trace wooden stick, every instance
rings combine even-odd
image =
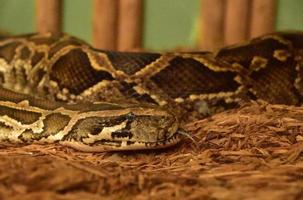
[[[49,32],[55,35],[60,35],[62,32],[62,1],[60,0],[36,0],[36,23],[37,31],[40,33],[45,33]]]
[[[251,18],[250,37],[255,37],[266,33],[273,32],[275,28],[276,16],[276,0],[253,0],[252,5]]]
[[[225,44],[229,45],[232,44],[240,42],[245,40],[248,39],[249,29],[249,19],[250,21],[249,14],[250,0],[227,0],[226,5],[226,9],[225,30]]]
[[[118,41],[118,49],[121,50],[130,50],[139,49],[141,48],[142,38],[142,21],[143,23],[142,9],[143,5],[142,0],[120,0],[119,7],[119,23],[118,34],[119,32]]]
[[[117,35],[118,13],[118,5],[119,1],[117,0],[93,0],[93,43],[96,48],[106,49],[111,50],[116,50],[117,44]]]
[[[213,50],[223,45],[224,37],[224,13],[225,5],[224,0],[201,0],[201,30],[202,28],[201,38],[199,43],[199,47],[205,50]]]

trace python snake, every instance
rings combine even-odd
[[[261,99],[270,103],[301,105],[303,101],[303,32],[269,34],[238,45],[223,48],[214,53],[206,52],[146,53],[117,52],[94,49],[83,41],[67,35],[56,37],[48,34],[44,35],[33,34],[2,38],[0,40],[0,79],[2,87],[0,87],[0,143],[59,143],[83,151],[105,151],[162,148],[176,144],[182,139],[179,120],[188,120],[190,116],[201,117],[236,106],[244,101]]]

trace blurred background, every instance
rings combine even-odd
[[[59,30],[74,35],[91,43],[100,48],[116,49],[121,50],[136,49],[161,50],[169,50],[179,48],[197,48],[211,50],[220,46],[233,43],[253,37],[272,30],[303,30],[303,0],[297,0],[179,0],[20,0],[0,0],[0,30],[13,34],[19,34],[38,31],[43,32],[47,29],[47,24],[46,20],[50,19],[49,15],[55,15],[48,12],[54,2],[61,5],[53,10],[55,12],[63,12],[59,16]],[[120,46],[116,44],[119,37],[123,39],[124,35],[139,41]],[[135,24],[139,27],[128,27],[127,23],[119,28],[119,23],[114,20],[112,16],[116,16],[117,20],[135,20]],[[265,23],[265,29],[261,30],[252,31],[253,27],[262,27],[258,23]],[[124,2],[125,7],[121,9],[118,2]],[[259,5],[254,5],[252,1],[259,1]],[[259,18],[257,24],[252,19]],[[118,31],[112,31],[113,27],[117,27]],[[133,31],[136,36],[128,36]],[[103,39],[103,44],[107,42],[110,45],[101,45]],[[40,26],[45,26],[44,31]],[[38,17],[42,18],[39,23]]]

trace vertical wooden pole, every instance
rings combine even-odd
[[[251,22],[250,33],[250,37],[255,37],[266,33],[273,32],[275,28],[276,12],[276,7],[277,1],[275,0],[254,0],[252,1]]]
[[[120,0],[119,7],[119,12],[118,43],[118,50],[132,50],[141,48],[142,37],[142,33],[143,11],[143,4],[142,0]]]
[[[225,44],[229,45],[232,44],[240,42],[244,40],[248,39],[250,21],[249,14],[250,0],[227,0],[226,5],[225,29]]]
[[[36,23],[37,31],[40,33],[45,33],[49,32],[55,35],[60,35],[62,32],[62,1],[60,0],[36,0]]]
[[[93,0],[93,45],[97,48],[112,50],[115,50],[117,46],[117,40],[118,10],[118,5],[119,1],[117,0]]]
[[[201,0],[201,38],[199,42],[199,46],[201,49],[208,50],[213,50],[223,45],[224,37],[224,19],[225,1],[223,0]]]

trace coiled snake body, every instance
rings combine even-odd
[[[242,101],[261,99],[273,103],[300,105],[303,100],[303,33],[276,33],[260,37],[243,44],[224,48],[215,53],[201,52],[175,53],[134,53],[105,51],[94,49],[84,42],[68,35],[57,37],[49,35],[26,35],[0,39],[0,73],[2,87],[0,89],[0,142],[33,143],[51,143],[56,142],[85,151],[127,150],[134,149],[162,148],[176,144],[181,139],[178,120],[181,112],[188,119],[190,113],[194,116],[202,116],[239,105]],[[102,103],[101,101],[112,102],[117,103]],[[70,102],[77,104],[66,104]]]

